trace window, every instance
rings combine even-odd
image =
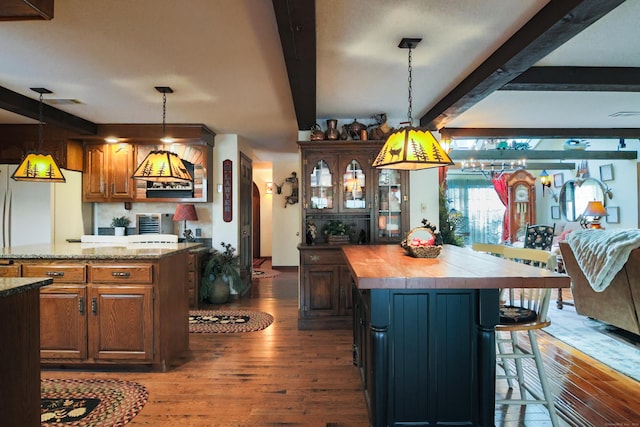
[[[456,232],[463,237],[465,245],[470,245],[476,242],[502,244],[502,227],[505,210],[504,206],[500,201],[496,192],[491,182],[479,176],[458,176],[450,174],[447,178],[447,197],[451,209],[455,209],[456,216],[459,218],[456,223]]]

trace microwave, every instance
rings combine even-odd
[[[136,216],[136,234],[174,234],[173,214],[165,213],[166,214],[156,213],[138,213]]]

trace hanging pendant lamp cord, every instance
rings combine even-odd
[[[408,58],[408,116],[409,126],[412,126],[412,49],[413,48],[409,47]]]
[[[166,93],[163,92],[163,137],[166,137]]]
[[[43,95],[44,94],[40,93],[39,100],[39,123],[38,144],[38,151],[42,151],[43,133]]]

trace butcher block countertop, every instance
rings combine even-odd
[[[569,276],[552,272],[542,268],[530,266],[474,251],[470,248],[463,248],[445,244],[438,258],[412,258],[398,245],[343,245],[342,250],[359,289],[488,289],[512,287],[553,288],[570,288],[570,280]]]
[[[46,260],[67,259],[102,260],[143,259],[154,260],[199,247],[201,243],[134,243],[119,245],[111,243],[62,243],[58,244],[35,245],[7,247],[1,249],[0,260],[19,259],[35,259]]]

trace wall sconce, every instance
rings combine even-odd
[[[590,201],[582,215],[583,219],[582,219],[581,224],[584,228],[601,229],[600,218],[607,215],[606,210],[601,201]],[[591,222],[586,218],[592,217]]]
[[[265,184],[265,193],[268,194],[273,194],[273,190],[274,186],[273,182],[269,181],[268,180]]]
[[[539,176],[542,187],[542,192],[544,196],[544,192],[545,188],[550,188],[552,179],[549,175],[546,170],[543,170]]]

